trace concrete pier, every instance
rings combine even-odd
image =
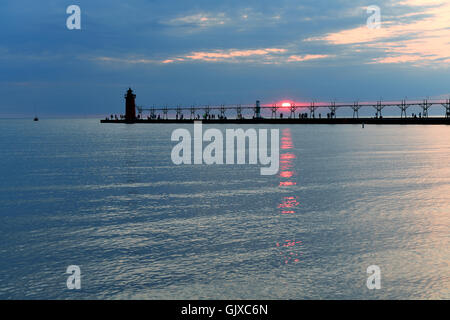
[[[124,123],[147,124],[159,124],[163,123],[168,124],[170,123],[185,124],[193,123],[195,121],[201,121],[205,124],[312,124],[335,125],[341,124],[392,125],[450,125],[450,118],[446,118],[442,117],[443,118],[332,118],[334,119],[321,118],[323,119],[315,118],[300,119],[296,118],[286,118],[282,119],[278,118],[273,119],[269,118],[247,119],[215,119],[197,120],[185,119],[181,120],[171,119],[137,119],[131,122],[126,120],[101,120],[101,123]]]

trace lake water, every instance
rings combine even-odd
[[[303,299],[424,299],[437,298],[450,299],[450,126],[354,126],[302,125],[280,126],[280,172],[273,176],[260,176],[260,165],[173,165],[170,156],[174,143],[170,141],[171,132],[179,126],[193,131],[192,125],[144,125],[101,124],[96,120],[0,120],[0,171],[0,299]],[[70,264],[81,267],[81,290],[68,290],[66,269]],[[367,269],[372,264],[381,268],[381,290],[369,290],[366,285]],[[277,128],[277,126],[255,126],[255,128]]]

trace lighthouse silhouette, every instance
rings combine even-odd
[[[130,87],[125,95],[126,104],[125,117],[126,122],[130,123],[135,122],[136,118],[136,109],[135,100],[136,96],[131,88]]]

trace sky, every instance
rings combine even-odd
[[[339,0],[335,1],[323,0],[196,0],[107,0],[66,1],[62,0],[3,0],[0,9],[0,117],[35,115],[72,116],[123,113],[125,91],[129,86],[135,90],[138,106],[164,105],[249,104],[258,99],[267,104],[284,100],[297,101],[326,101],[335,100],[339,102],[436,98],[450,98],[450,0]],[[68,30],[66,8],[77,4],[81,10],[81,30]],[[369,28],[367,21],[374,13],[366,11],[368,6],[379,6],[381,22],[380,28]]]

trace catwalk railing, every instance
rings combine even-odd
[[[359,112],[361,108],[373,108],[375,112],[375,118],[383,118],[382,112],[386,107],[399,108],[401,118],[407,117],[407,110],[413,107],[420,108],[422,111],[415,117],[428,118],[430,108],[443,108],[445,118],[450,118],[450,99],[442,100],[429,100],[425,99],[420,101],[406,101],[408,100],[394,101],[360,102],[346,103],[338,103],[334,102],[326,103],[293,104],[286,106],[276,105],[278,104],[257,106],[257,104],[251,105],[213,105],[182,107],[183,106],[144,107],[140,106],[136,107],[139,119],[169,119],[169,114],[175,115],[175,119],[225,119],[233,113],[236,119],[243,119],[246,111],[249,116],[255,118],[274,118],[283,117],[286,113],[288,118],[316,118],[319,110],[327,110],[326,117],[330,119],[336,119],[338,110],[345,108],[353,110],[353,118],[359,118]]]

